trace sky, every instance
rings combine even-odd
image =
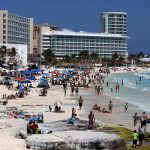
[[[128,51],[131,55],[131,53],[138,53],[142,51],[145,54],[150,54],[150,0],[0,0],[0,9],[8,10],[12,13],[22,16],[29,17],[34,17],[34,23],[37,24],[49,23],[49,24],[58,26],[60,28],[66,28],[75,31],[99,32],[100,32],[100,15],[102,12],[113,11],[126,12],[128,20],[127,21],[128,29],[127,27],[129,37],[128,42]]]

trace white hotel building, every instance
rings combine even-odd
[[[45,27],[45,28],[40,30],[39,45],[39,49],[41,54],[44,50],[51,49],[57,57],[62,57],[66,55],[70,55],[74,54],[79,55],[80,52],[85,50],[89,51],[90,54],[94,52],[98,54],[103,58],[111,58],[114,53],[117,52],[117,54],[121,55],[125,57],[127,56],[127,46],[126,23],[127,22],[126,18],[125,13],[118,12],[112,13],[111,12],[106,14],[106,13],[102,14],[102,19],[103,17],[102,23],[102,27],[105,27],[104,28],[101,33],[89,33],[81,31],[79,32],[75,32],[67,30],[57,31],[48,30],[50,29]],[[122,19],[123,16],[123,20],[124,24],[119,24],[122,23],[122,20],[119,19],[121,18]],[[110,27],[113,26],[112,28],[107,28]],[[111,19],[108,18],[111,17]]]

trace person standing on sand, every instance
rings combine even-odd
[[[31,128],[32,124],[32,121],[29,121],[27,125],[27,134],[30,135],[32,134],[32,126]]]
[[[136,126],[138,121],[138,116],[136,112],[133,117],[134,119],[134,126]]]
[[[140,126],[138,130],[139,136],[139,146],[142,146],[144,138],[145,130],[144,126],[141,125],[141,128]]]
[[[146,113],[144,111],[141,117],[141,125],[145,127],[145,132],[146,130],[146,126],[147,120],[148,118]]]
[[[112,111],[113,105],[111,100],[108,105],[109,112],[111,115]]]
[[[93,113],[92,110],[88,116],[89,122],[88,128],[91,129],[93,128],[93,125],[95,121],[95,118]]]
[[[83,99],[81,95],[78,100],[79,104],[79,109],[81,110],[83,102]]]
[[[72,118],[75,118],[77,114],[76,115],[76,111],[74,107],[72,109]]]

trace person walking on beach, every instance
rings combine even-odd
[[[125,111],[126,112],[128,108],[128,103],[126,103],[124,107]]]
[[[100,95],[101,94],[100,91],[100,86],[98,86],[97,90],[97,94]]]
[[[139,136],[139,146],[142,146],[144,138],[145,130],[144,126],[142,125],[141,125],[138,130]]]
[[[136,112],[133,117],[134,119],[134,126],[136,126],[138,121],[138,116]]]
[[[108,105],[109,112],[111,115],[112,111],[113,105],[111,100]]]
[[[78,86],[77,85],[75,91],[77,96],[78,96],[79,90]]]
[[[92,110],[88,116],[89,122],[88,128],[91,129],[93,128],[93,125],[95,121],[95,118],[93,113]]]
[[[83,102],[83,99],[81,95],[78,100],[79,104],[79,109],[81,110]]]

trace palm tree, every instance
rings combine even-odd
[[[80,61],[86,60],[89,59],[89,53],[86,49],[85,51],[81,51],[79,54],[79,57]]]
[[[112,56],[112,65],[117,65],[117,60],[119,57],[119,56],[116,51]]]
[[[53,52],[49,49],[45,50],[42,54],[42,56],[44,56],[45,61],[48,63],[54,63],[55,61],[55,56]]]

